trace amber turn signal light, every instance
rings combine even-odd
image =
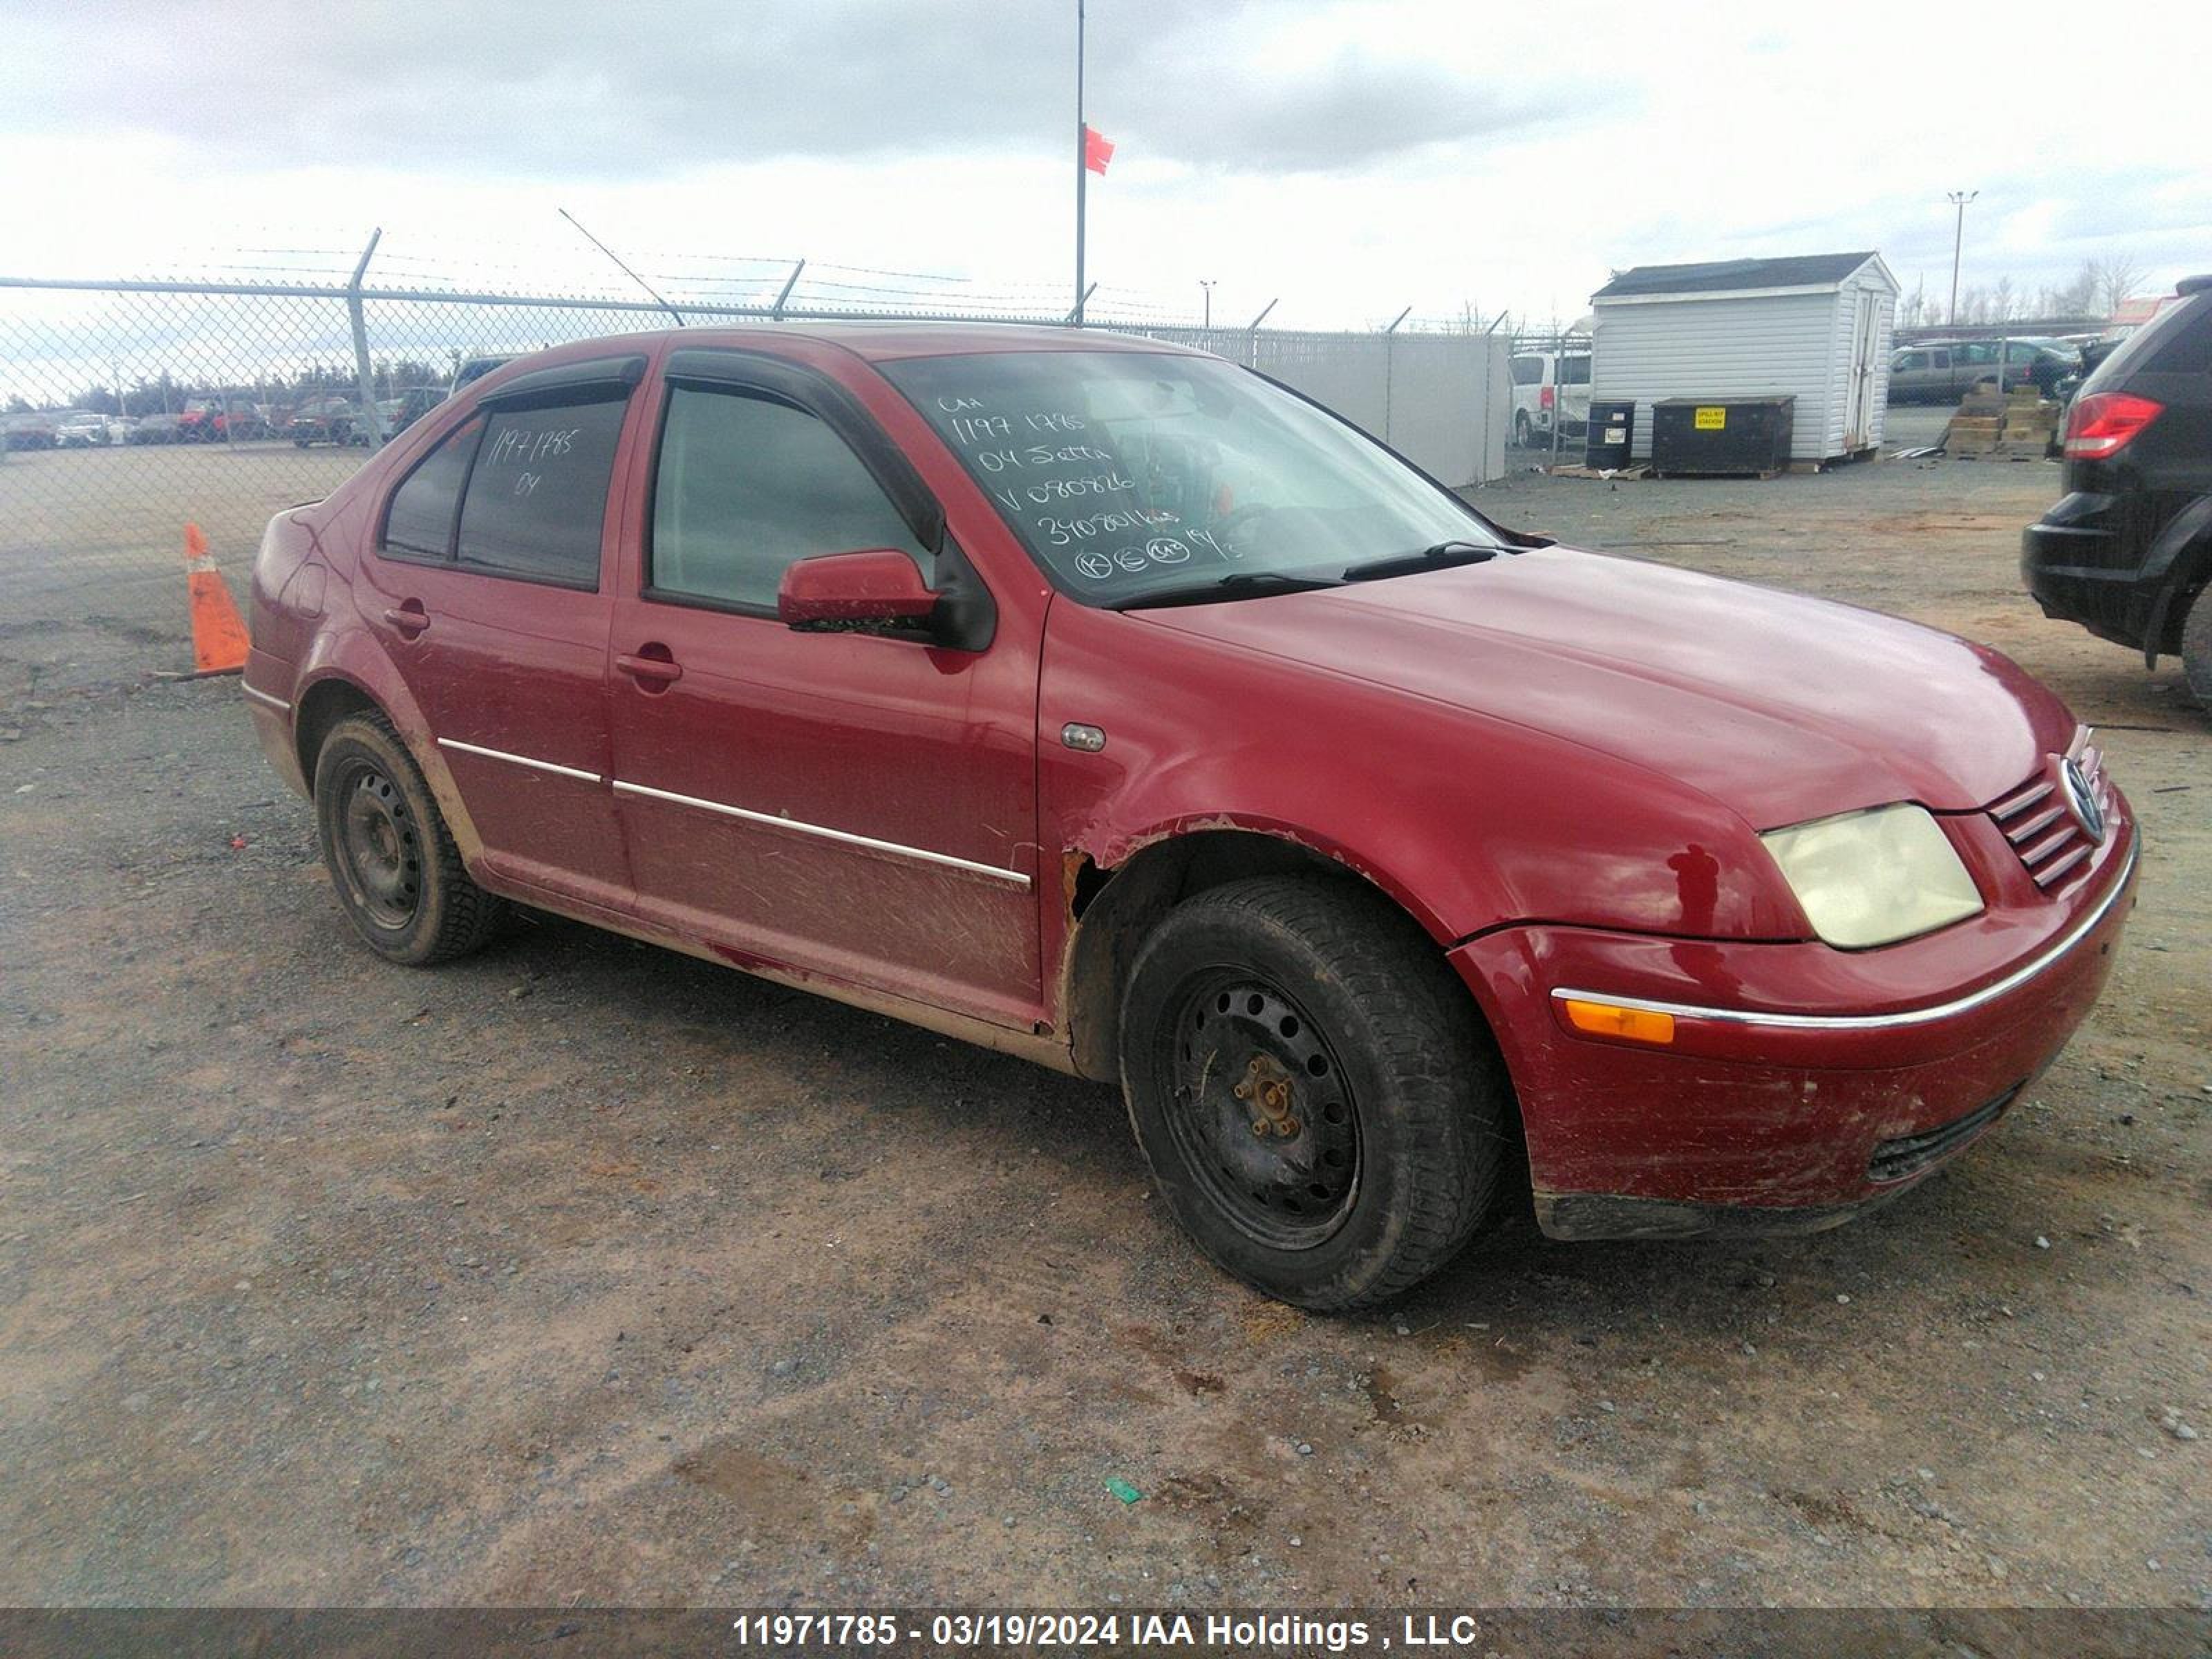
[[[1569,1024],[1577,1031],[1662,1045],[1674,1042],[1675,1018],[1668,1013],[1569,998],[1563,1000]]]

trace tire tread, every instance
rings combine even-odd
[[[477,885],[468,874],[463,858],[418,763],[387,716],[380,710],[365,708],[338,721],[325,737],[316,757],[319,773],[321,757],[354,726],[367,727],[388,746],[406,773],[411,793],[428,806],[428,812],[416,814],[422,825],[430,878],[439,896],[437,926],[427,940],[417,939],[404,958],[410,966],[428,967],[477,951],[497,931],[506,913],[503,901]]]
[[[1410,920],[1351,878],[1272,876],[1243,879],[1206,890],[1179,906],[1176,915],[1201,906],[1281,934],[1296,948],[1324,954],[1344,991],[1370,1012],[1382,1045],[1376,1059],[1398,1082],[1417,1142],[1432,1152],[1414,1162],[1411,1202],[1387,1261],[1355,1294],[1316,1304],[1350,1311],[1392,1300],[1434,1273],[1465,1247],[1490,1209],[1499,1187],[1508,1087],[1502,1062],[1468,998],[1429,939]]]
[[[2195,595],[2185,618],[2179,643],[2185,682],[2202,708],[2212,714],[2212,582],[2209,582]]]

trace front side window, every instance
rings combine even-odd
[[[595,587],[599,576],[603,526],[616,447],[628,405],[624,397],[611,397],[582,403],[492,410],[486,421],[461,507],[454,555],[460,568],[570,586]]]
[[[883,364],[883,372],[932,424],[1054,584],[1084,603],[1109,607],[1227,580],[1222,597],[1262,590],[1271,578],[1334,581],[1349,567],[1413,556],[1447,541],[1498,546],[1497,532],[1471,508],[1346,423],[1252,373],[1209,356],[1133,351],[1036,350],[909,359]]]
[[[773,611],[783,572],[794,561],[817,555],[889,548],[904,552],[927,573],[927,556],[904,520],[851,448],[819,417],[765,394],[672,386],[655,473],[648,580],[654,592]]]

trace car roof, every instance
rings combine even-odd
[[[844,321],[770,321],[732,326],[672,328],[569,343],[530,356],[546,364],[606,355],[611,350],[646,351],[672,337],[688,348],[756,347],[769,342],[804,341],[837,346],[870,362],[996,352],[1102,350],[1203,356],[1210,355],[1165,340],[1069,326],[957,322],[927,322],[887,319]]]

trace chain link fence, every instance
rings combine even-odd
[[[790,303],[796,272],[771,299],[700,303],[371,286],[352,283],[73,282],[0,276],[0,665],[15,682],[57,672],[70,653],[147,668],[180,667],[190,634],[180,571],[185,525],[197,522],[237,595],[268,518],[286,507],[321,497],[452,389],[507,357],[574,340],[663,326],[676,314],[690,325],[880,317],[1062,325],[1066,317],[1029,312]],[[1176,326],[1136,304],[1091,324],[1199,346],[1266,371],[1336,409],[1455,485],[1499,477],[1512,422],[1504,339],[1468,329],[1325,333]]]

